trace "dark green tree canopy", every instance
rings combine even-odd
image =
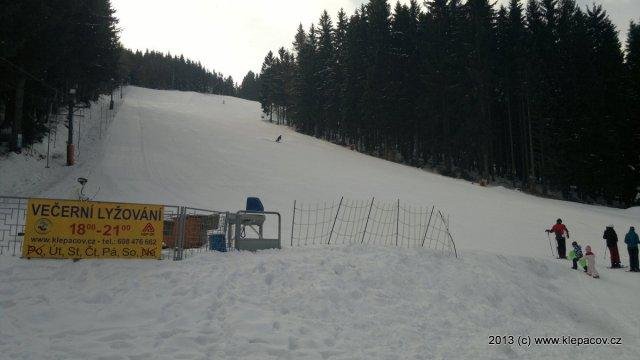
[[[574,0],[523,0],[511,0],[507,6],[496,9],[490,0],[428,0],[421,9],[416,1],[392,6],[385,0],[370,0],[349,17],[341,10],[334,23],[325,10],[318,23],[307,31],[299,26],[289,63],[282,55],[265,59],[261,74],[262,104],[270,119],[293,126],[300,131],[391,160],[434,169],[442,173],[475,181],[492,181],[568,199],[623,206],[632,205],[639,185],[640,153],[636,144],[640,137],[640,30],[636,23],[631,24],[624,55],[615,28],[601,5],[580,9]]]
[[[3,112],[4,123],[0,123],[0,128],[12,129],[15,146],[18,133],[22,133],[25,144],[37,140],[44,130],[49,114],[63,104],[71,88],[77,90],[77,101],[87,102],[112,89],[120,82],[118,71],[120,51],[116,19],[109,0],[74,1],[68,0],[23,0],[2,2],[0,13],[0,108]]]

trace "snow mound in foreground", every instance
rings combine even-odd
[[[621,278],[628,274],[613,275],[611,270],[601,269],[602,279],[594,280],[579,272],[568,270],[569,263],[558,261],[467,252],[464,259],[441,257],[428,250],[388,248],[335,247],[295,249],[255,253],[201,254],[181,262],[161,261],[30,261],[4,257],[0,263],[0,353],[8,359],[237,359],[283,358],[288,359],[416,359],[439,358],[507,359],[514,358],[599,359],[615,354],[615,359],[638,359],[638,319],[625,317],[602,300],[621,289]],[[539,346],[525,347],[488,345],[489,335],[570,336],[623,337],[623,346]]]

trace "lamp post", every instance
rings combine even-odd
[[[114,108],[113,91],[114,93],[113,83],[114,85],[114,80],[112,77],[111,82],[112,86],[110,98],[109,110],[113,110]]]

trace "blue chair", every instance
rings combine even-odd
[[[264,207],[260,199],[256,197],[248,197],[246,201],[246,211],[263,212],[264,212]]]

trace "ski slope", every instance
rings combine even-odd
[[[602,234],[606,225],[613,224],[622,236],[630,225],[637,224],[640,211],[614,209],[540,198],[499,187],[484,187],[368,156],[260,120],[259,103],[233,98],[216,96],[185,92],[158,91],[132,87],[127,89],[127,97],[103,142],[95,142],[96,152],[54,184],[39,188],[31,186],[26,193],[15,188],[14,194],[71,197],[75,196],[76,178],[81,175],[90,178],[89,191],[100,189],[95,200],[142,202],[182,205],[218,210],[241,210],[247,196],[256,195],[262,198],[265,208],[283,213],[285,237],[290,224],[293,202],[335,201],[342,196],[353,199],[401,200],[416,205],[436,205],[452,215],[454,237],[458,248],[527,256],[546,257],[552,255],[545,231],[560,216],[571,231],[572,238],[584,245],[592,244],[596,253],[603,250]],[[282,144],[274,141],[281,133],[283,137]]]
[[[159,91],[130,87],[120,110],[103,138],[92,137],[77,167],[67,168],[58,163],[49,170],[41,170],[33,158],[13,155],[0,161],[0,194],[74,198],[77,176],[89,177],[89,193],[99,190],[95,200],[161,203],[231,211],[243,209],[246,196],[260,196],[267,209],[282,212],[287,239],[293,201],[332,201],[340,198],[397,200],[417,205],[435,205],[453,215],[452,231],[462,259],[440,257],[427,249],[359,248],[288,249],[257,253],[204,254],[182,262],[30,261],[0,256],[0,359],[200,359],[229,358],[387,359],[476,358],[481,359],[546,358],[569,359],[640,358],[640,313],[638,306],[640,275],[604,268],[602,233],[606,224],[614,224],[620,237],[640,218],[638,209],[622,210],[544,199],[498,187],[483,187],[367,156],[260,120],[260,107],[257,103],[234,98],[183,92]],[[601,279],[595,280],[570,269],[568,262],[552,259],[548,239],[544,232],[559,216],[566,222],[573,239],[596,250]],[[488,346],[488,335],[623,337],[623,346],[531,346]],[[629,263],[624,244],[620,247],[623,263]],[[282,133],[283,143],[273,142]]]

